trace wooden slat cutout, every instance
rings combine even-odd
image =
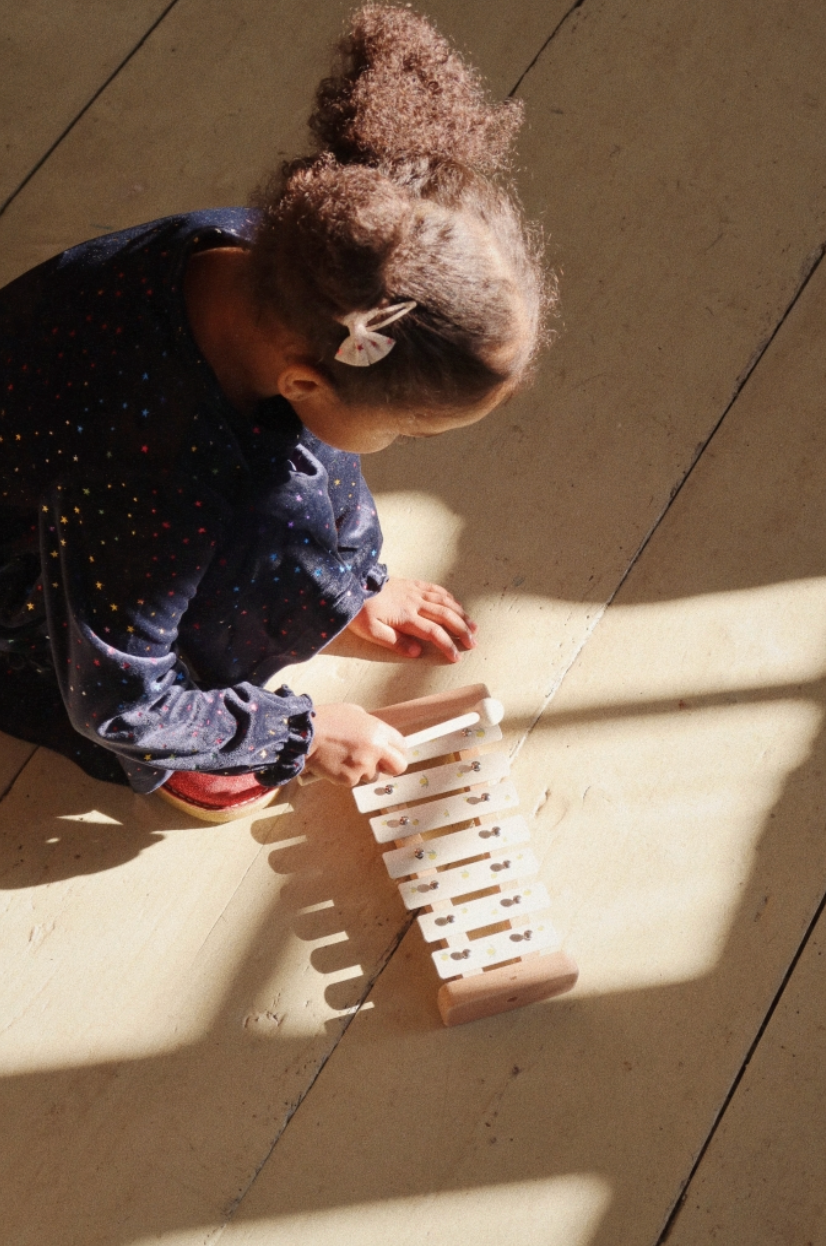
[[[415,801],[483,783],[494,783],[506,777],[510,771],[509,759],[505,753],[499,752],[476,758],[457,761],[392,778],[386,775],[379,782],[355,788],[353,794],[359,811],[365,813]]]
[[[430,942],[452,937],[457,933],[475,930],[536,912],[550,907],[550,897],[544,885],[537,880],[524,885],[516,885],[500,892],[463,903],[439,905],[437,910],[422,914],[417,920],[425,941]]]
[[[484,785],[466,793],[424,803],[408,811],[394,812],[370,819],[370,825],[377,842],[384,843],[435,830],[490,813],[515,808],[520,801],[513,782],[506,780],[491,786]]]
[[[559,947],[562,940],[549,920],[543,917],[534,922],[529,921],[515,929],[501,932],[486,938],[470,941],[463,938],[456,944],[434,951],[431,955],[440,977],[446,979],[498,964],[513,958]]]
[[[481,824],[431,839],[423,843],[406,844],[384,853],[383,858],[391,878],[398,879],[444,865],[450,865],[495,849],[497,853],[501,850],[529,842],[530,833],[527,823],[520,814],[509,817],[486,821]]]
[[[459,865],[454,868],[407,881],[399,884],[399,892],[407,909],[413,910],[440,900],[455,898],[494,885],[502,886],[537,873],[539,866],[534,853],[528,848],[521,848],[514,851],[506,849],[486,859]]]

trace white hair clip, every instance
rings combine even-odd
[[[396,343],[393,339],[377,331],[404,316],[417,305],[415,301],[406,301],[388,307],[350,313],[338,320],[349,330],[349,335],[340,345],[335,357],[338,361],[352,366],[367,367],[380,361],[392,350]]]

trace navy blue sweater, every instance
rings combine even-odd
[[[46,639],[70,721],[78,732],[116,752],[137,790],[153,790],[174,770],[260,770],[263,782],[282,783],[300,770],[312,736],[310,700],[284,688],[269,693],[260,686],[284,666],[308,658],[348,624],[384,581],[377,516],[356,456],[333,449],[309,434],[283,398],[262,401],[253,417],[241,415],[227,400],[190,334],[182,290],[185,263],[195,249],[247,243],[255,232],[255,213],[233,208],[169,218],[84,243],[38,267],[0,291],[0,646],[26,648],[35,634]]]

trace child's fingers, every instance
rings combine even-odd
[[[319,705],[315,707],[314,737],[308,752],[308,767],[310,771],[332,782],[352,786],[371,779],[376,773],[382,772],[397,775],[403,773],[407,764],[404,752],[404,739],[399,731],[353,704],[339,703],[331,705]]]
[[[460,660],[461,655],[451,635],[438,622],[421,615],[398,626],[398,630],[430,643],[438,650],[451,662],[456,662]]]
[[[372,619],[370,627],[370,638],[373,642],[393,651],[412,657],[419,657],[422,651],[422,646],[417,641],[378,619]]]
[[[467,649],[474,648],[476,643],[474,635],[476,627],[463,613],[459,613],[451,606],[429,602],[422,607],[421,613],[423,617],[439,624],[454,637],[459,638]]]
[[[374,643],[408,657],[418,657],[422,651],[421,641],[429,642],[452,663],[460,658],[457,644],[469,650],[475,647],[476,626],[453,595],[441,586],[427,582],[391,579],[380,593],[368,600],[361,612],[350,625],[353,631]]]
[[[463,606],[449,591],[438,585],[427,583],[417,582],[420,591],[423,599],[429,602],[449,608],[465,620],[472,630],[476,630],[476,625],[469,617]]]
[[[394,776],[398,776],[405,772],[408,763],[405,753],[400,749],[388,744],[383,755],[379,760],[376,772],[387,773]],[[368,781],[372,776],[368,776],[364,780]]]
[[[370,639],[383,647],[410,657],[418,657],[422,651],[421,640],[429,641],[451,662],[459,661],[460,655],[453,640],[446,630],[436,622],[421,615],[396,623],[395,627],[377,619],[371,619]]]
[[[371,769],[369,765],[362,767],[365,772],[357,781],[369,781],[373,773],[385,773],[395,776],[402,774],[407,768],[407,760],[404,750],[404,739],[401,733],[379,719],[375,719],[371,717],[373,723],[377,723],[372,740],[372,745],[375,752],[375,765],[372,773],[365,773]]]
[[[472,636],[478,631],[478,625],[469,616],[462,606],[449,593],[442,594],[426,593],[422,595],[422,611],[429,616],[438,617],[443,620],[457,635],[466,636]],[[442,611],[450,612],[443,616]]]

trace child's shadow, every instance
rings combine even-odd
[[[69,761],[43,747],[36,752],[24,767],[25,780],[14,784],[3,801],[0,822],[0,889],[30,888],[81,875],[87,875],[117,868],[163,838],[165,810],[154,802],[137,797],[127,788],[94,781]]]

